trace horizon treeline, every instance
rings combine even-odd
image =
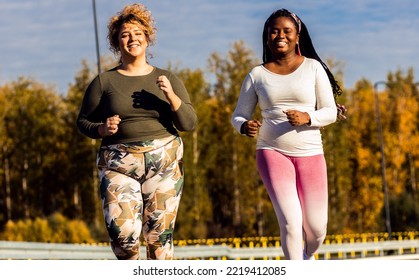
[[[101,141],[82,136],[76,126],[76,119],[86,87],[97,73],[94,66],[83,60],[66,94],[59,94],[55,88],[24,77],[0,86],[0,233],[8,222],[43,218],[59,213],[67,218],[85,221],[97,241],[107,241],[99,196],[96,156]],[[336,100],[347,107],[347,120],[334,123],[322,129],[323,141],[328,168],[329,186],[329,215],[328,234],[387,232],[385,220],[385,200],[383,186],[381,148],[378,133],[375,93],[378,93],[385,158],[385,171],[392,232],[419,230],[419,93],[413,69],[397,70],[384,77],[386,85],[379,88],[366,79],[360,79],[352,89],[343,87],[344,73],[341,63],[330,60],[326,62],[341,82],[344,93]],[[230,119],[236,105],[242,82],[249,70],[260,62],[243,42],[235,42],[226,54],[213,53],[208,59],[208,70],[167,66],[182,79],[189,93],[199,119],[198,125],[193,132],[181,133],[185,146],[184,160],[185,184],[175,228],[175,239],[262,236],[279,236],[279,230],[272,206],[256,169],[255,156],[255,139],[243,136],[234,131]],[[206,70],[215,77],[211,84],[205,77]],[[109,59],[104,64],[110,68],[115,65]],[[258,110],[254,117],[261,118]]]

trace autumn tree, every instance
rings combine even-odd
[[[35,81],[22,77],[2,88],[0,93],[3,97],[2,118],[3,147],[2,156],[5,166],[4,170],[6,191],[6,202],[10,199],[12,203],[6,203],[6,219],[23,218],[31,218],[45,215],[64,208],[66,203],[62,198],[65,192],[67,179],[66,172],[68,164],[66,152],[68,148],[65,136],[65,126],[61,117],[64,110],[62,99],[52,87],[43,85]]]
[[[417,91],[413,69],[409,69],[406,74],[399,70],[393,73],[389,73],[387,81],[387,95],[385,99],[381,100],[382,105],[381,110],[384,117],[383,128],[384,132],[384,140],[386,147],[386,170],[388,177],[388,187],[390,195],[390,204],[391,222],[394,230],[399,230],[407,227],[411,229],[417,228],[419,221],[419,210],[418,206],[419,198],[417,194],[416,180],[417,166],[419,155],[418,149],[419,143],[418,121],[419,109]]]
[[[209,189],[213,203],[215,230],[214,234],[228,236],[235,236],[263,234],[264,220],[264,213],[268,207],[268,212],[272,211],[268,198],[257,172],[255,158],[255,139],[246,137],[236,132],[231,124],[231,118],[239,96],[242,83],[245,77],[252,68],[258,64],[258,60],[254,56],[253,52],[245,46],[244,41],[233,42],[232,48],[224,58],[219,53],[213,53],[209,60],[209,66],[216,79],[213,89],[213,98],[207,102],[211,109],[211,124],[208,124],[208,150],[211,151],[207,160],[207,177],[209,181]],[[260,119],[260,112],[256,111],[254,117]]]
[[[206,102],[210,97],[209,84],[206,82],[204,74],[200,69],[195,70],[187,69],[172,69],[183,81],[190,97],[198,118],[198,123],[195,129],[190,132],[180,133],[184,143],[184,158],[185,180],[180,208],[177,220],[176,238],[200,238],[208,236],[208,229],[211,224],[212,218],[212,205],[209,201],[208,190],[205,188],[207,180],[205,176],[205,164],[203,164],[202,158],[205,151],[202,147],[202,142],[206,142],[203,138],[203,131],[205,131],[205,125],[207,114]]]
[[[76,123],[78,115],[85,91],[90,83],[97,73],[96,67],[83,60],[80,68],[73,81],[69,86],[68,92],[64,99],[66,109],[63,115],[63,120],[67,130],[67,142],[70,148],[67,153],[69,159],[68,182],[71,186],[71,192],[68,193],[68,206],[64,214],[68,217],[73,218],[82,219],[88,223],[97,238],[107,240],[107,236],[102,214],[101,201],[99,195],[99,181],[96,160],[101,140],[89,138],[79,132]],[[101,58],[101,64],[105,71],[117,65],[114,58],[106,56]]]

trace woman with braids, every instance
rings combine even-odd
[[[108,37],[110,48],[116,55],[120,55],[120,65],[97,76],[90,84],[86,90],[77,121],[78,128],[83,134],[96,139],[101,138],[101,146],[97,161],[100,178],[100,191],[104,217],[113,251],[118,259],[139,259],[139,239],[142,232],[147,248],[147,259],[173,259],[173,233],[184,180],[182,159],[183,153],[183,143],[177,131],[189,131],[195,128],[197,118],[188,94],[181,80],[171,72],[150,65],[147,60],[147,48],[154,43],[156,29],[150,12],[142,4],[134,4],[125,7],[115,16],[110,19],[108,26]]]
[[[281,241],[285,258],[293,260],[314,259],[314,255],[326,236],[328,210],[328,198],[326,164],[322,144],[320,128],[336,121],[338,112],[334,97],[342,92],[332,74],[316,53],[305,25],[296,15],[285,9],[275,11],[266,21],[263,30],[263,64],[254,67],[248,74],[243,83],[237,105],[231,120],[233,127],[242,134],[254,138],[257,134],[256,154],[257,168],[271,200],[279,223]],[[258,103],[263,117],[262,122],[251,118]]]

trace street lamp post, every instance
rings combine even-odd
[[[378,87],[381,85],[387,86],[387,82],[382,81],[374,83],[374,88],[375,101],[377,120],[378,130],[378,134],[380,146],[381,158],[381,165],[382,181],[384,194],[385,210],[385,222],[389,240],[392,238],[392,234],[390,216],[389,201],[387,185],[386,172],[385,168],[386,166],[383,135],[382,128],[381,117],[381,113],[379,105]]]
[[[101,72],[100,51],[99,42],[98,29],[97,18],[96,5],[96,1],[92,0],[93,16],[94,23],[95,37],[96,48],[97,62],[97,66],[98,76]],[[92,182],[93,186],[97,186],[98,184],[97,179],[98,181],[98,171],[96,167],[96,163],[93,161],[94,163],[92,167]],[[97,151],[97,140],[95,139],[91,139],[92,148],[92,152],[93,158],[95,158]],[[99,210],[95,207],[94,209],[96,213],[95,214],[95,215],[94,223],[97,229],[99,226],[99,222],[96,214]],[[95,196],[95,200],[99,200],[99,198]],[[99,194],[96,192],[93,193],[97,196]]]
[[[94,23],[95,35],[96,49],[97,59],[97,63],[98,73],[99,75],[101,71],[100,54],[99,47],[98,30],[97,21],[96,8],[96,4],[95,0],[92,0],[93,12]]]

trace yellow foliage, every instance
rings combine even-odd
[[[89,229],[84,222],[77,220],[69,220],[60,214],[54,214],[47,219],[41,218],[37,218],[33,220],[20,220],[16,222],[12,221],[8,221],[3,232],[0,235],[0,240],[15,241],[46,242],[59,243],[91,243],[95,241],[91,236]]]

